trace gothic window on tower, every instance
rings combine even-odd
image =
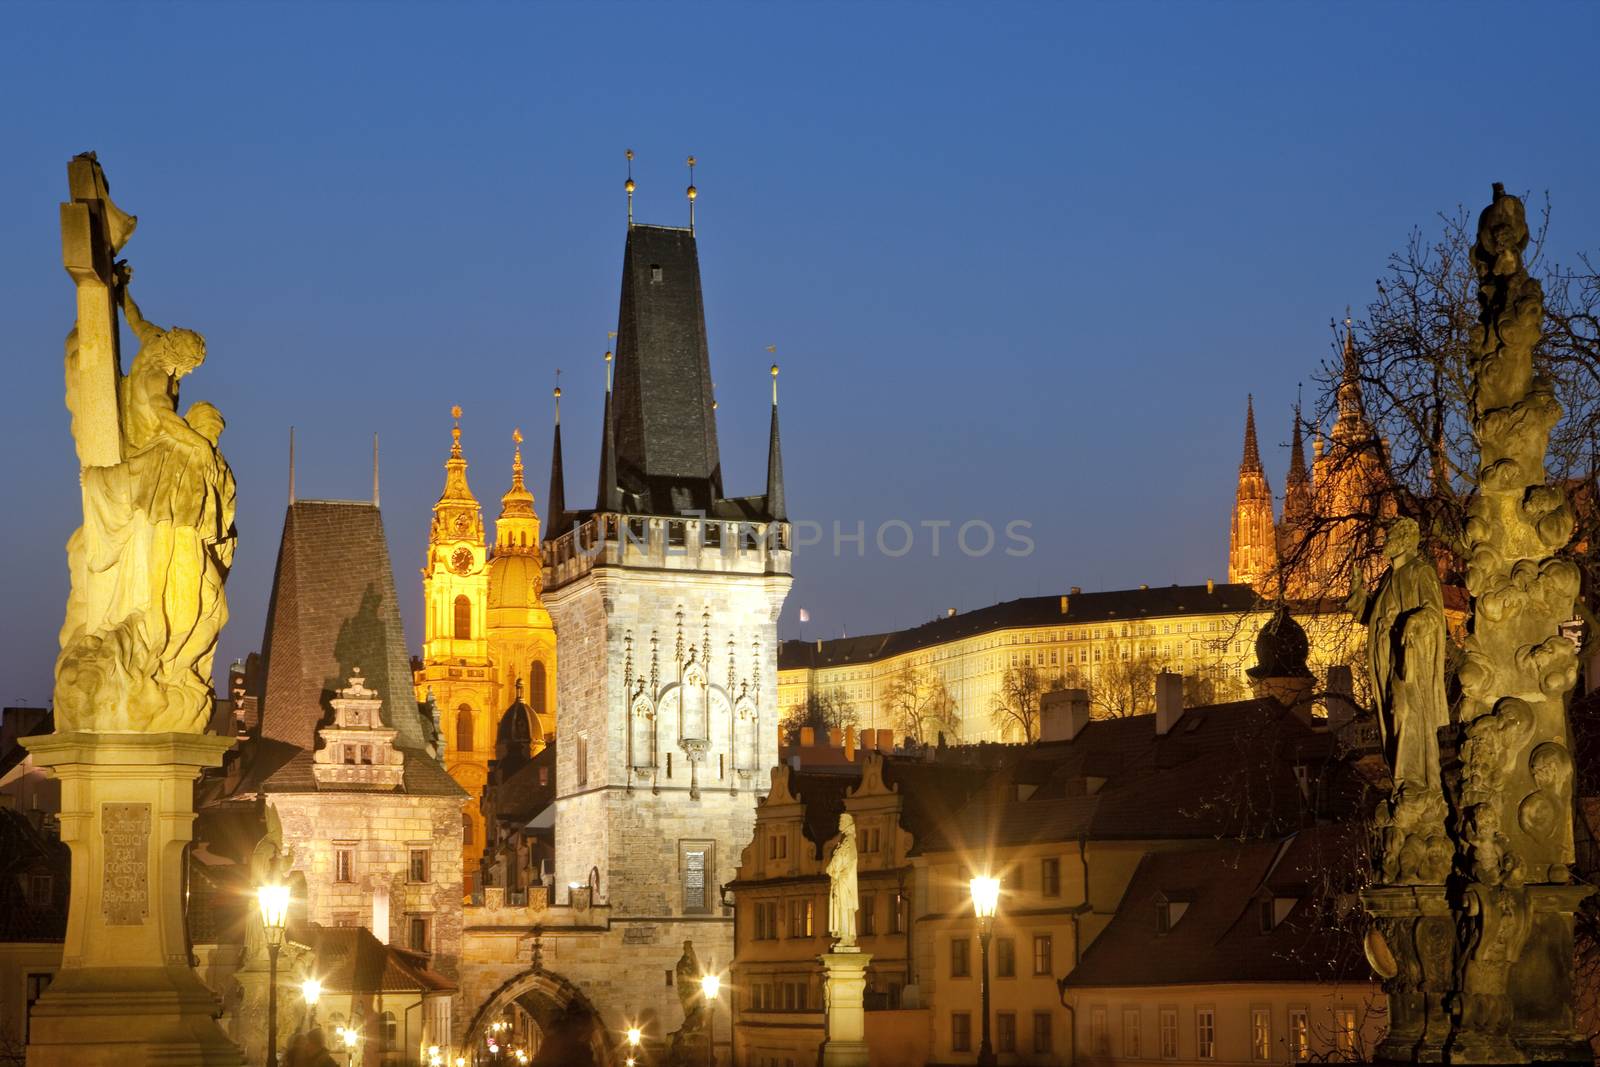
[[[408,880],[413,883],[425,883],[430,881],[430,851],[425,848],[411,848],[409,852]]]
[[[474,726],[473,713],[468,705],[464,704],[458,709],[456,735],[456,749],[460,752],[471,752],[474,748]]]
[[[454,602],[454,636],[456,640],[470,640],[472,627],[472,611],[470,599],[464,595],[458,595]]]
[[[350,883],[354,881],[354,862],[355,850],[353,845],[335,847],[335,883]]]
[[[530,667],[530,708],[537,714],[544,715],[546,711],[546,673],[545,666],[542,660],[534,660]]]
[[[588,747],[586,738],[580,736],[577,740],[576,749],[576,777],[578,786],[586,786],[588,781]]]
[[[711,888],[714,884],[713,843],[708,841],[680,842],[680,867],[683,914],[710,914],[712,910]]]
[[[469,846],[475,844],[475,829],[471,815],[467,813],[463,813],[463,844]]]

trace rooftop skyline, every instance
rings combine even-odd
[[[561,372],[568,507],[586,507],[596,480],[607,331],[615,329],[626,222],[623,149],[633,148],[638,221],[685,225],[686,155],[698,158],[696,219],[726,492],[759,494],[765,484],[770,346],[777,345],[789,514],[823,524],[824,544],[798,553],[782,635],[816,637],[886,630],[1020,596],[1226,579],[1227,532],[1249,392],[1270,482],[1281,494],[1294,392],[1331,353],[1328,321],[1367,301],[1389,254],[1440,212],[1485,203],[1492,180],[1554,201],[1551,251],[1558,261],[1600,244],[1600,150],[1588,137],[1586,50],[1600,24],[1594,8],[1542,6],[1510,24],[1490,6],[1312,9],[1173,5],[1135,8],[943,8],[449,9],[391,11],[158,7],[93,20],[78,10],[10,9],[2,75],[15,108],[0,183],[0,277],[12,314],[12,461],[0,661],[5,703],[46,701],[67,582],[63,546],[78,518],[73,454],[61,394],[61,339],[73,322],[72,286],[60,269],[57,214],[67,158],[92,147],[141,228],[126,249],[147,314],[206,334],[211,354],[183,397],[215,401],[230,421],[221,443],[240,481],[240,542],[219,666],[259,647],[287,492],[287,428],[297,426],[300,497],[366,498],[372,433],[381,435],[384,515],[410,647],[421,645],[419,566],[458,402],[472,488],[492,521],[508,481],[516,427],[543,517],[555,369]],[[143,60],[110,92],[69,72],[97,49]],[[974,560],[953,547],[956,527],[976,518],[997,530],[996,550]],[[894,559],[875,550],[873,531],[897,518],[917,532],[914,550]],[[1031,555],[1007,555],[1006,523],[1026,521]],[[860,524],[867,544],[832,553],[832,530]],[[936,559],[924,521],[950,522]]]

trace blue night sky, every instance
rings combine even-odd
[[[45,701],[67,583],[62,545],[78,520],[75,466],[61,394],[61,341],[73,318],[72,287],[60,267],[56,209],[73,152],[97,149],[122,206],[142,217],[127,254],[146,313],[206,333],[212,356],[184,393],[218,403],[230,421],[222,442],[238,476],[240,545],[219,666],[259,645],[285,501],[287,427],[299,427],[301,496],[364,497],[372,432],[383,437],[383,507],[412,648],[421,645],[418,569],[449,443],[449,405],[461,403],[471,482],[491,519],[508,482],[512,428],[523,428],[533,489],[544,505],[553,374],[561,366],[570,500],[583,502],[595,483],[606,330],[614,328],[624,234],[623,149],[634,148],[640,221],[684,224],[685,155],[700,159],[698,225],[726,483],[730,494],[760,493],[765,470],[768,344],[778,344],[790,515],[822,523],[825,543],[800,553],[782,630],[811,637],[890,628],[1020,595],[1222,578],[1245,395],[1254,392],[1271,482],[1281,491],[1291,403],[1329,350],[1328,320],[1366,302],[1388,253],[1439,211],[1486,203],[1492,181],[1553,197],[1556,255],[1600,247],[1600,160],[1593,65],[1600,15],[1595,5],[931,5],[245,6],[5,7],[0,19],[4,152],[0,175],[0,282],[8,341],[7,551],[0,558],[0,700]],[[884,558],[872,531],[893,520],[951,522],[936,558],[925,527],[908,555]],[[970,559],[952,545],[953,529],[972,519],[997,529],[996,551]],[[1005,555],[1005,523],[1030,522],[1031,556]],[[868,540],[832,553],[833,524]]]

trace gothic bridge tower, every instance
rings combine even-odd
[[[682,1018],[676,994],[661,981],[690,940],[703,967],[726,966],[733,953],[732,918],[719,896],[753,830],[756,801],[766,791],[777,755],[777,616],[791,584],[790,543],[778,435],[775,368],[766,493],[734,498],[724,493],[696,240],[692,229],[630,224],[625,247],[613,381],[609,362],[599,481],[593,509],[569,511],[559,462],[553,470],[544,558],[545,602],[555,623],[559,653],[555,822],[557,901],[573,895],[607,906],[611,931],[621,930],[632,978],[604,977],[603,1013],[651,1010],[669,1030]],[[554,454],[561,455],[558,421]]]

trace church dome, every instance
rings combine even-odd
[[[540,561],[536,556],[517,553],[497,553],[490,562],[488,579],[487,606],[492,611],[498,608],[523,609],[540,606],[539,595],[542,569]]]
[[[1254,679],[1285,678],[1308,678],[1312,676],[1308,668],[1309,642],[1304,630],[1293,618],[1286,609],[1280,606],[1259,632],[1255,644],[1257,664],[1246,672]]]
[[[501,716],[497,730],[495,752],[497,761],[521,761],[530,758],[533,740],[533,727],[536,717],[523,699],[522,683],[520,677],[517,682],[515,699]]]

